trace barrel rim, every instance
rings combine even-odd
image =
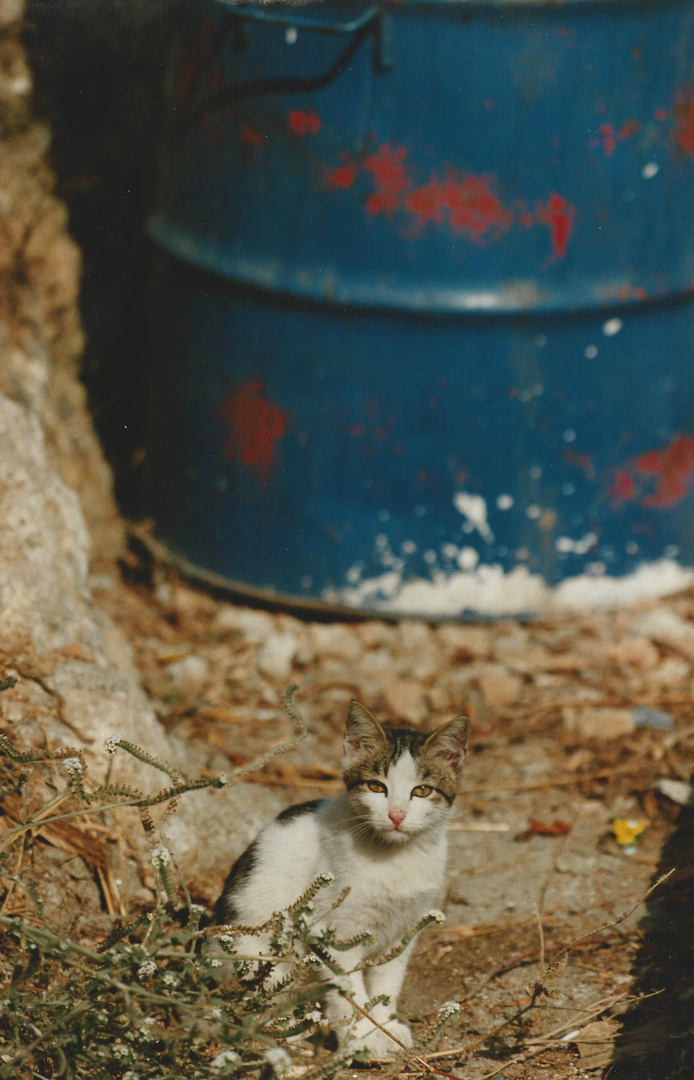
[[[661,7],[664,2],[677,3],[687,3],[691,0],[376,0],[374,5],[367,0],[291,0],[291,8],[296,9],[298,17],[315,12],[320,8],[323,15],[325,8],[367,8],[373,6],[394,11],[434,8],[448,9],[505,8],[512,10],[527,8],[550,8],[560,11],[573,7],[627,7],[646,6]],[[263,0],[247,3],[236,0],[214,0],[221,6],[235,9],[239,14],[243,14],[244,9],[253,10],[273,11],[280,8],[284,9],[287,23],[291,22],[291,15],[286,10],[290,5],[284,0]]]
[[[246,255],[237,255],[208,239],[195,239],[167,221],[161,213],[149,217],[146,228],[150,237],[164,252],[192,269],[212,275],[233,286],[253,289],[300,303],[310,303],[333,308],[364,310],[418,316],[447,317],[483,317],[523,315],[567,315],[605,310],[627,309],[652,304],[677,301],[694,295],[694,282],[670,283],[659,291],[651,290],[644,297],[641,282],[590,278],[578,288],[574,285],[543,290],[534,278],[507,279],[502,285],[446,286],[433,282],[431,287],[383,281],[378,273],[369,278],[338,275],[332,267],[314,268],[310,273],[296,267],[287,272],[280,260],[250,258]]]

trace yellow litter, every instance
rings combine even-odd
[[[613,820],[612,827],[617,842],[622,849],[628,854],[632,854],[635,849],[635,841],[645,832],[648,822],[642,819],[626,819],[618,818]]]

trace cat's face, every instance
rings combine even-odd
[[[344,742],[343,773],[352,808],[367,831],[388,842],[401,843],[443,822],[456,795],[467,743],[468,724],[467,717],[459,716],[430,734],[381,726],[366,708],[354,701],[350,704]]]

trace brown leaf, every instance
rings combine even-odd
[[[579,1051],[581,1069],[585,1070],[602,1068],[610,1063],[614,1057],[614,1044],[620,1029],[620,1024],[618,1020],[609,1017],[591,1022],[582,1029],[574,1041]]]
[[[561,836],[571,832],[572,825],[560,819],[556,819],[550,823],[540,821],[535,819],[530,819],[527,835],[534,835]]]

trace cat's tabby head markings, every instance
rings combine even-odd
[[[459,716],[430,733],[400,729],[381,725],[364,706],[353,700],[349,708],[344,741],[343,774],[352,807],[366,830],[388,842],[402,843],[436,826],[441,826],[456,795],[467,743],[469,725],[466,716]]]

